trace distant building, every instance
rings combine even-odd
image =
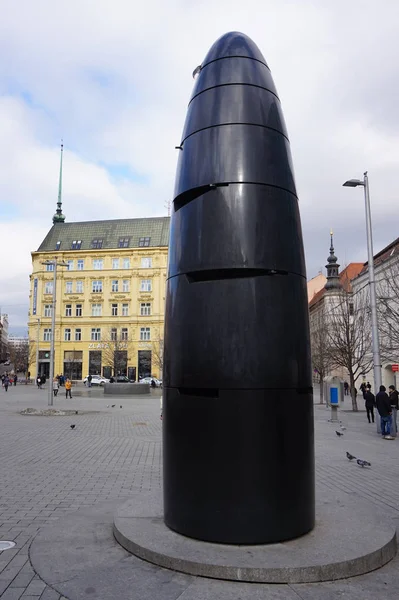
[[[54,373],[80,380],[89,374],[100,374],[107,377],[121,373],[134,380],[149,375],[162,376],[164,312],[170,217],[164,217],[109,220],[66,223],[61,207],[62,153],[57,211],[53,218],[53,225],[36,251],[32,252],[32,268],[30,292],[29,329],[30,344],[38,350],[39,372],[48,375],[50,370],[50,342],[53,335],[55,342]],[[54,264],[42,264],[55,258],[66,263],[67,268],[59,266],[57,270],[55,331],[52,330]],[[33,378],[36,374],[36,351],[32,349],[29,368]]]
[[[11,347],[18,348],[25,345],[28,341],[29,337],[19,336],[9,335],[8,338],[8,346]]]
[[[8,326],[9,328],[8,319],[8,314],[1,314],[0,317],[0,361],[5,361],[8,357]]]

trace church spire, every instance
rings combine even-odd
[[[53,217],[53,224],[65,222],[65,217],[62,213],[62,177],[63,155],[63,140],[61,140],[61,148],[60,165],[59,180],[58,197],[56,214]]]
[[[330,246],[330,253],[327,259],[327,263],[326,267],[327,271],[327,282],[325,286],[325,290],[336,290],[341,289],[342,286],[340,282],[339,273],[339,266],[340,266],[337,262],[337,258],[334,253],[333,236],[333,232],[331,229],[330,234],[331,243]]]

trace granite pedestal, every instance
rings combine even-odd
[[[109,395],[135,395],[150,394],[150,385],[145,383],[106,383],[104,386],[104,394]]]

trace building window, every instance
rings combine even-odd
[[[102,304],[100,303],[94,303],[96,304],[92,304],[92,316],[101,316],[102,314]]]
[[[65,293],[70,294],[73,292],[72,285],[72,281],[66,281],[66,284]]]
[[[74,268],[74,260],[68,260],[66,261],[68,266],[67,270],[70,271],[72,271]]]
[[[103,259],[93,259],[93,269],[98,270],[102,270],[103,268]]]
[[[101,280],[94,280],[92,283],[92,292],[95,293],[102,293],[103,288]]]
[[[112,328],[111,331],[111,341],[117,341],[117,330],[116,328]]]
[[[84,270],[84,259],[79,259],[77,262],[77,270],[80,271]]]
[[[64,331],[64,341],[71,341],[71,330],[70,328],[66,328]]]
[[[152,291],[152,284],[151,280],[144,280],[144,279],[140,281],[140,291],[144,292],[148,292]]]
[[[123,269],[129,269],[130,267],[130,258],[123,258]]]
[[[128,238],[119,238],[118,247],[121,248],[127,248],[129,245],[130,238],[126,237]]]
[[[101,249],[103,245],[103,239],[93,239],[91,243],[91,248],[94,249]]]
[[[118,314],[118,304],[112,304],[111,307],[111,312],[112,316],[117,316]]]
[[[71,317],[72,315],[72,306],[71,304],[67,304],[65,308],[65,316],[67,317]]]
[[[122,285],[122,291],[125,292],[129,292],[130,287],[130,283],[129,280],[123,280]]]
[[[77,280],[76,283],[76,293],[83,293],[83,281],[81,280]]]
[[[76,317],[81,317],[82,315],[82,304],[76,304]]]
[[[53,282],[51,281],[45,283],[45,294],[53,294]]]
[[[140,312],[141,316],[150,316],[151,314],[151,303],[141,303],[140,306]]]
[[[151,268],[152,266],[152,258],[150,257],[145,257],[141,258],[141,267],[144,268]]]
[[[148,327],[144,327],[140,328],[140,340],[143,341],[149,341],[150,339],[150,328]]]
[[[57,241],[56,246],[56,250],[59,250],[61,246],[61,241]]]
[[[92,328],[91,331],[91,341],[101,341],[101,329],[99,328]]]
[[[72,247],[71,247],[73,250],[80,249],[82,241],[80,240],[74,240],[72,243]]]
[[[52,305],[50,304],[44,306],[44,317],[51,317],[52,315]]]
[[[121,341],[127,341],[128,339],[128,328],[122,328],[121,331]]]
[[[129,312],[129,305],[127,303],[123,303],[125,304],[122,304],[122,316],[128,316]]]
[[[82,333],[81,328],[76,328],[75,331],[75,341],[81,341],[82,339]]]
[[[119,258],[113,258],[112,261],[112,268],[115,269],[119,269],[119,262],[120,264]]]
[[[49,263],[51,264],[46,264],[46,271],[51,272],[49,271],[54,271],[54,263]]]
[[[112,280],[112,292],[118,292],[118,280]]]
[[[139,247],[148,247],[150,244],[151,237],[140,237],[139,240]]]
[[[52,328],[45,328],[44,330],[43,337],[43,341],[51,341]]]

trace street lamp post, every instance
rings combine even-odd
[[[37,321],[37,333],[36,352],[36,381],[39,374],[39,355],[40,335],[40,318],[38,318]]]
[[[372,226],[369,189],[369,185],[367,172],[365,171],[363,180],[353,179],[346,181],[342,186],[350,187],[364,186],[365,204],[366,226],[368,253],[368,274],[370,294],[371,323],[372,329],[372,342],[373,364],[375,390],[377,394],[382,383],[382,377],[380,353],[376,295],[374,267],[372,231]]]
[[[53,405],[53,390],[54,368],[54,359],[55,337],[55,324],[56,302],[56,297],[57,267],[68,267],[68,264],[57,260],[57,257],[52,260],[48,260],[43,262],[42,264],[47,265],[53,265],[53,290],[52,313],[51,343],[50,346],[50,366],[48,400],[48,405],[51,406]]]

